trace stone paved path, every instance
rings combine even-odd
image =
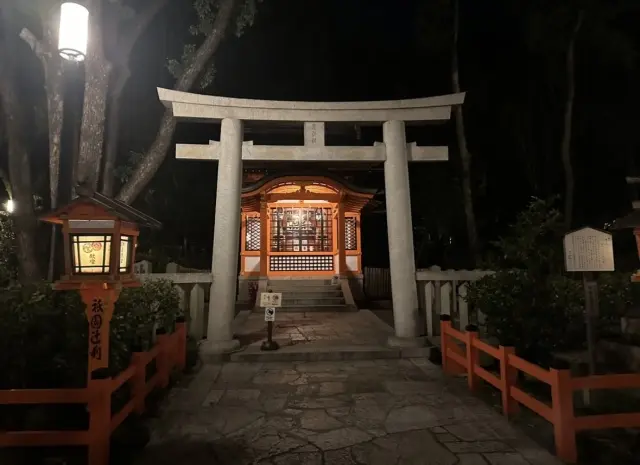
[[[338,362],[232,363],[221,365],[205,365],[187,387],[173,389],[162,415],[153,425],[152,439],[136,465],[182,464],[187,465],[366,465],[560,465],[557,460],[517,432],[499,415],[479,400],[458,389],[442,377],[440,368],[422,359]]]
[[[384,345],[388,337],[393,330],[368,310],[362,310],[357,312],[279,312],[274,325],[274,339],[283,347],[310,343],[336,345],[344,344],[359,345]],[[235,332],[243,345],[259,347],[262,342],[266,337],[266,328],[263,313],[254,312],[250,314]]]

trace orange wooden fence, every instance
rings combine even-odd
[[[494,347],[480,340],[477,332],[455,330],[447,316],[441,316],[441,341],[442,363],[444,372],[450,374],[466,373],[469,389],[475,390],[480,380],[485,381],[501,391],[503,413],[507,416],[518,411],[520,403],[551,423],[554,428],[556,452],[559,458],[569,463],[577,463],[576,434],[579,430],[640,427],[640,413],[627,413],[581,416],[576,416],[573,404],[573,394],[575,390],[592,389],[619,389],[640,388],[640,374],[619,374],[572,377],[569,370],[544,369],[517,356],[513,348],[504,346]],[[550,405],[535,398],[516,386],[518,370],[551,386],[551,401]],[[479,352],[483,352],[500,361],[500,371],[499,376],[486,370],[479,365]],[[452,340],[464,343],[464,349]]]
[[[172,369],[184,370],[186,362],[186,327],[184,322],[177,322],[175,333],[158,335],[156,345],[148,352],[137,352],[133,354],[131,365],[117,376],[113,378],[89,380],[87,388],[67,389],[44,389],[0,390],[0,405],[37,404],[86,404],[89,415],[89,430],[65,431],[20,431],[0,432],[0,447],[61,446],[69,446],[84,445],[88,446],[88,465],[107,465],[109,461],[109,450],[111,433],[133,412],[140,414],[144,412],[146,396],[156,387],[164,388],[168,386]],[[116,413],[112,413],[111,395],[126,383],[130,383],[131,395],[129,402]],[[156,359],[156,373],[148,380],[146,373],[147,365]]]

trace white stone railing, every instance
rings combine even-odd
[[[470,323],[468,306],[466,299],[468,283],[478,280],[495,272],[487,270],[442,270],[436,266],[428,269],[417,270],[416,277],[418,288],[418,296],[421,310],[424,312],[427,331],[427,336],[432,337],[439,335],[439,315],[448,314],[460,329]],[[482,324],[483,318],[481,313],[477,311],[477,323]]]
[[[136,262],[134,269],[136,274],[141,281],[150,280],[167,280],[173,282],[180,296],[180,306],[186,318],[188,333],[198,341],[202,339],[205,335],[208,299],[212,277],[211,273],[200,270],[194,270],[181,267],[175,263],[168,263],[166,273],[152,273],[151,263],[147,261]]]

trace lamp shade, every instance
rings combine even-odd
[[[61,5],[60,16],[59,39],[58,49],[61,56],[70,61],[83,61],[87,53],[87,49],[89,26],[89,12],[87,8],[77,3],[70,2],[66,2]]]
[[[41,220],[50,223],[61,225],[64,239],[65,272],[59,281],[55,283],[57,289],[84,289],[88,286],[116,284],[131,288],[140,284],[134,274],[135,251],[140,227],[160,228],[160,223],[141,212],[123,203],[79,186],[77,190],[79,197],[68,204],[44,215]]]
[[[131,273],[133,262],[132,251],[134,239],[131,235],[121,234],[119,251],[113,251],[119,256],[113,264],[111,263],[114,237],[113,231],[114,221],[108,220],[70,220],[68,227],[69,236],[71,243],[71,275],[118,275]],[[75,225],[82,224],[79,228]],[[112,270],[112,266],[118,268]],[[91,230],[95,228],[95,233]]]

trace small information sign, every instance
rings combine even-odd
[[[265,308],[265,314],[264,318],[266,322],[271,322],[275,321],[275,317],[276,309],[272,307],[269,307]]]
[[[566,234],[564,238],[564,250],[566,270],[572,272],[594,272],[613,271],[615,270],[612,238],[610,233],[591,228],[584,228],[579,230]]]
[[[260,307],[281,307],[282,303],[282,293],[262,292],[260,296]]]

